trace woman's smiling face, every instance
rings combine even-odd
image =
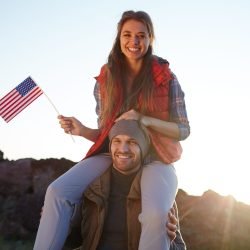
[[[147,52],[150,44],[150,40],[149,33],[145,24],[139,21],[138,21],[131,19],[124,23],[121,30],[120,41],[121,50],[123,54],[124,54],[128,61],[137,61],[142,59]]]

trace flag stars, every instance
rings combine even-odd
[[[20,84],[16,87],[16,89],[22,97],[23,96],[24,96],[32,90],[36,85],[34,81],[29,77]]]

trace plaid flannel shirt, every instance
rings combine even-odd
[[[173,73],[173,77],[170,83],[170,101],[169,106],[170,104],[170,122],[173,122],[177,124],[179,128],[180,134],[179,141],[186,139],[189,136],[190,132],[190,128],[188,119],[184,97],[184,92],[183,92],[176,76]],[[96,113],[98,117],[99,117],[101,108],[100,106],[101,104],[101,97],[99,84],[97,81],[94,88],[94,95],[96,102]],[[98,126],[99,124],[99,118],[98,119]]]

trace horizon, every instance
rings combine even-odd
[[[204,190],[203,193],[199,194],[191,194],[187,192],[187,191],[182,188],[178,188],[178,191],[183,190],[181,191],[185,192],[188,196],[201,197],[206,194],[204,193],[211,192],[212,192],[222,197],[230,199],[231,198],[233,198],[236,202],[245,204],[246,205],[250,206],[250,202],[248,203],[243,201],[237,200],[238,199],[234,196],[230,194],[225,195],[221,194],[215,190],[211,189]],[[49,159],[61,160],[63,159],[72,161],[73,163],[75,162],[71,160],[66,158],[44,158],[38,159],[30,157],[17,159],[8,159],[8,157],[3,157],[3,160],[9,161],[13,161],[15,162],[21,160],[29,159],[38,161],[43,160],[51,160]],[[1,162],[0,160],[0,164],[1,166]],[[1,153],[1,148],[0,151]],[[4,155],[4,152],[3,153]]]
[[[183,150],[182,158],[175,164],[180,188],[191,194],[198,195],[210,189],[224,195],[231,195],[240,201],[250,204],[250,194],[248,147],[250,136],[246,129],[250,126],[250,118],[247,114],[250,106],[250,77],[248,68],[250,57],[250,35],[247,31],[250,27],[250,2],[245,0],[236,1],[217,1],[201,2],[196,0],[186,1],[128,1],[120,3],[108,0],[104,2],[94,0],[89,3],[78,1],[50,1],[22,2],[16,0],[9,2],[0,2],[0,69],[0,99],[30,75],[33,78],[53,102],[60,113],[66,116],[75,116],[85,125],[93,128],[97,127],[93,90],[95,82],[94,76],[98,75],[101,67],[106,61],[114,39],[117,24],[123,11],[130,9],[147,11],[151,17],[155,28],[154,54],[167,59],[170,63],[170,68],[177,76],[184,92],[191,129],[191,136],[182,142]],[[43,94],[7,124],[0,117],[0,148],[8,158],[17,159],[30,157],[35,159],[50,158],[65,158],[76,162],[82,160],[92,143],[82,138],[74,137],[75,142],[63,132],[58,123],[57,113]]]
[[[196,197],[201,197],[205,195],[207,193],[215,193],[215,194],[220,196],[221,198],[232,199],[236,202],[238,203],[242,203],[248,206],[250,206],[250,203],[247,203],[243,201],[237,200],[237,198],[230,194],[226,195],[221,194],[215,190],[212,189],[204,190],[203,193],[199,194],[190,194],[185,190],[182,188],[178,188],[177,192],[182,191],[187,195],[189,196]],[[15,161],[13,162],[29,159],[38,161],[43,160],[48,160],[52,159],[59,160],[65,159],[66,160],[70,160],[66,158],[46,158],[36,159],[31,157],[25,158],[15,159],[9,159],[4,157],[3,160],[6,161]],[[0,160],[0,164],[1,166],[1,162]],[[73,161],[72,161],[73,163],[75,162]],[[1,153],[1,148],[0,151]]]

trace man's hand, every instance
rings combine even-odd
[[[175,239],[176,235],[176,231],[178,227],[178,221],[175,209],[176,208],[172,207],[169,212],[168,215],[168,221],[166,225],[166,228],[167,234],[169,237],[172,242]]]

